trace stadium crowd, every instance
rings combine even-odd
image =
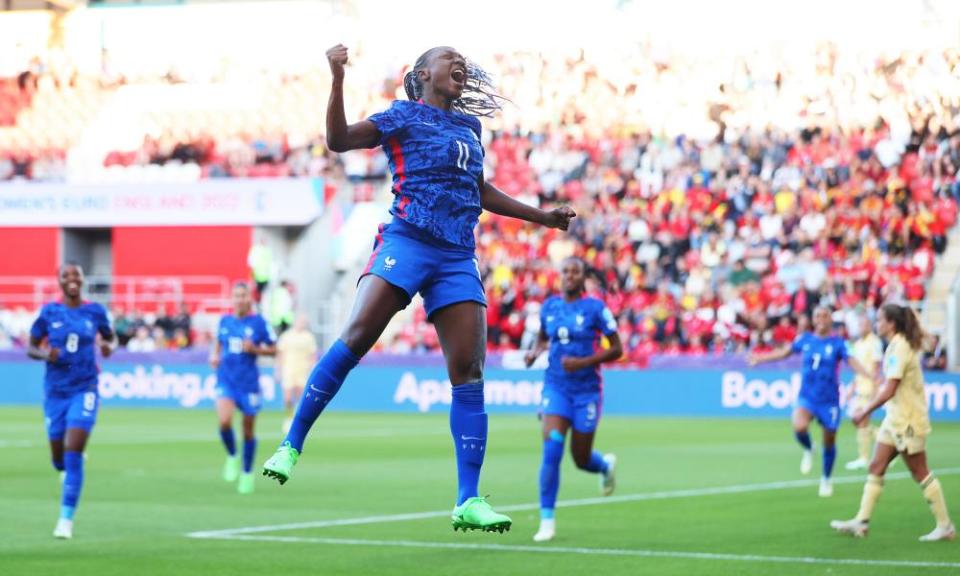
[[[539,328],[539,305],[556,284],[556,264],[565,256],[583,257],[594,274],[593,292],[605,300],[618,318],[630,361],[642,363],[652,354],[697,355],[772,348],[791,342],[816,304],[831,306],[839,330],[855,337],[857,313],[871,314],[882,301],[921,302],[937,256],[946,248],[947,231],[956,223],[960,137],[955,120],[960,108],[955,79],[943,84],[943,93],[929,83],[931,59],[902,57],[865,71],[861,82],[870,85],[875,100],[883,103],[870,123],[841,122],[842,103],[856,101],[855,88],[828,84],[821,99],[810,97],[798,116],[808,118],[805,128],[733,127],[727,124],[754,103],[749,90],[707,110],[717,127],[717,137],[709,140],[662,136],[645,129],[627,133],[614,127],[595,135],[582,128],[591,124],[571,109],[569,121],[542,131],[499,130],[487,146],[491,180],[508,192],[544,204],[569,201],[579,213],[568,235],[485,214],[478,230],[480,259],[489,302],[488,320],[491,349],[530,348]],[[435,349],[437,344],[419,309],[413,322],[388,346],[397,350]],[[943,71],[958,70],[956,52],[942,54]],[[823,78],[835,78],[837,72],[824,63]],[[930,344],[934,357],[942,356],[938,340]],[[774,90],[787,80],[778,74]]]
[[[596,63],[583,55],[558,57],[528,52],[497,56],[492,67],[504,93],[516,103],[487,124],[487,177],[507,193],[541,204],[568,202],[579,212],[569,236],[485,214],[477,230],[481,270],[487,292],[490,347],[496,351],[530,347],[539,328],[539,305],[555,286],[557,262],[571,254],[585,259],[593,274],[592,291],[606,300],[619,321],[629,360],[641,363],[652,354],[709,354],[775,347],[791,340],[816,304],[830,304],[838,327],[845,331],[857,313],[871,313],[883,300],[921,302],[937,256],[946,248],[947,232],[956,223],[960,160],[960,51],[949,49],[866,59],[851,58],[824,44],[796,66],[769,67],[761,57],[740,59],[725,81],[706,86],[708,57],[693,61],[641,52],[624,61]],[[326,151],[320,133],[304,139],[250,125],[218,139],[204,133],[148,135],[139,150],[110,152],[104,165],[197,164],[201,177],[326,175],[332,179],[381,180],[388,174],[380,151],[359,151],[339,156]],[[383,106],[397,93],[399,75],[385,78],[381,76],[348,82],[352,114],[363,116]],[[397,351],[437,350],[436,337],[419,309],[385,349]],[[189,343],[190,336],[132,319],[128,339],[135,347],[150,339]],[[0,176],[37,177],[19,161],[25,151],[13,149],[0,164]],[[325,83],[314,77],[282,80],[293,91]]]
[[[168,306],[157,306],[155,312],[145,313],[137,309],[127,311],[119,307],[114,307],[111,311],[112,321],[119,340],[119,345],[132,352],[152,352],[164,350],[182,350],[197,346],[206,346],[209,342],[210,336],[204,331],[195,329],[192,312],[186,304],[181,304],[175,312]],[[0,307],[0,350],[18,349],[25,348],[29,342],[30,327],[37,315],[37,311],[32,311],[23,306],[10,309]]]

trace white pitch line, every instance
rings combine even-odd
[[[454,543],[399,540],[376,540],[308,537],[260,536],[244,536],[238,535],[226,538],[232,540],[281,542],[288,543],[312,543],[316,544],[437,549],[480,550],[550,554],[569,554],[632,557],[731,561],[765,563],[820,565],[845,565],[887,567],[931,568],[960,568],[960,562],[943,562],[838,558],[772,556],[718,553],[625,549],[518,545]]]
[[[41,443],[27,440],[0,440],[0,448],[27,448],[40,445]]]
[[[815,486],[819,484],[819,480],[808,479],[702,488],[629,494],[609,497],[597,497],[557,501],[557,507],[570,507],[614,504],[618,503],[682,498],[779,490]],[[434,511],[372,516],[272,525],[255,526],[221,530],[191,532],[186,535],[192,538],[230,538],[237,535],[305,529],[311,529],[416,520],[446,516],[450,515],[450,510]],[[539,509],[539,503],[528,503],[496,507],[503,511],[523,511]],[[864,476],[845,476],[834,478],[834,484],[854,484],[864,482]],[[937,469],[936,474],[943,476],[960,474],[960,467]],[[886,479],[891,480],[905,479],[910,477],[909,472],[887,473]]]

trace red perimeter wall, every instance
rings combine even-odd
[[[248,278],[246,260],[252,239],[252,226],[219,227],[118,227],[113,229],[112,247],[113,253],[113,275],[121,276],[224,276],[230,281]]]
[[[59,260],[59,228],[0,228],[0,276],[45,276],[56,277]]]

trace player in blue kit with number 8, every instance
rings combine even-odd
[[[555,505],[559,488],[559,473],[567,430],[572,428],[570,449],[577,467],[588,472],[600,474],[601,493],[607,497],[614,491],[616,458],[613,454],[602,455],[593,449],[594,439],[601,412],[602,384],[599,365],[618,359],[622,354],[622,346],[617,330],[617,321],[603,302],[595,298],[585,297],[585,263],[577,258],[567,258],[561,268],[562,297],[552,297],[545,301],[540,314],[540,336],[535,348],[526,355],[527,367],[531,366],[549,343],[549,361],[542,395],[543,433],[543,454],[540,477],[541,523],[533,539],[539,542],[552,540],[555,535]],[[599,346],[601,334],[609,340],[609,346],[605,350]]]
[[[221,317],[210,358],[211,366],[217,370],[216,405],[221,439],[227,452],[227,457],[223,473],[224,481],[231,482],[239,480],[237,489],[240,494],[251,494],[254,489],[254,478],[251,472],[256,448],[255,425],[256,417],[263,405],[256,357],[264,355],[270,356],[276,353],[274,332],[261,315],[253,313],[250,287],[241,281],[233,286],[234,313]],[[232,424],[234,412],[237,408],[241,411],[244,441],[242,455],[242,473],[240,473]]]
[[[454,530],[508,531],[512,522],[508,516],[496,513],[478,492],[479,477],[487,446],[487,416],[484,406],[483,372],[486,347],[486,300],[475,254],[474,229],[483,210],[565,230],[575,213],[567,206],[545,211],[514,200],[484,180],[480,116],[489,116],[500,109],[500,98],[491,92],[488,76],[451,47],[436,47],[421,55],[403,80],[408,101],[394,101],[389,109],[352,124],[346,122],[343,93],[347,48],[339,44],[326,52],[333,79],[326,120],[328,148],[337,152],[381,146],[393,172],[391,222],[380,229],[370,261],[358,282],[357,296],[347,326],[312,371],[289,432],[274,456],[264,464],[264,474],[285,483],[301,455],[309,429],[365,353],[369,351],[395,314],[406,307],[417,292],[423,297],[427,315],[436,328],[452,386],[450,424],[457,464],[458,490],[451,520]]]
[[[855,372],[868,378],[873,378],[856,359],[849,355],[845,341],[840,337],[832,334],[832,318],[829,308],[821,306],[815,309],[813,316],[814,332],[799,335],[791,345],[766,354],[751,354],[749,361],[751,365],[785,359],[795,353],[802,353],[802,378],[801,387],[792,418],[796,438],[804,449],[801,461],[801,474],[809,474],[812,469],[812,444],[808,430],[811,421],[816,418],[823,430],[822,475],[819,491],[821,497],[833,496],[831,477],[836,455],[836,433],[841,421],[839,365],[845,360]]]
[[[53,535],[59,539],[72,539],[74,514],[78,503],[84,480],[84,461],[83,452],[95,423],[99,406],[98,389],[99,369],[96,362],[95,352],[98,334],[101,353],[105,357],[109,356],[117,344],[106,310],[102,305],[83,301],[81,295],[84,278],[82,267],[73,263],[67,263],[59,270],[59,282],[63,296],[62,301],[45,304],[31,328],[28,354],[31,358],[46,361],[44,413],[54,468],[62,473],[63,483],[61,512]]]

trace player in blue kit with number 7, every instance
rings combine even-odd
[[[100,338],[99,346],[103,357],[109,356],[117,344],[106,310],[101,304],[82,301],[83,271],[79,264],[67,263],[59,269],[59,282],[63,296],[62,301],[45,304],[31,328],[28,356],[46,362],[44,414],[54,468],[62,473],[62,502],[60,516],[53,534],[57,539],[71,539],[73,532],[73,519],[84,481],[84,450],[95,423],[99,406],[98,389],[99,370],[95,356],[98,334]]]
[[[487,415],[484,408],[483,370],[486,346],[485,295],[475,254],[474,229],[482,210],[565,230],[575,213],[567,206],[545,211],[514,200],[484,180],[480,116],[489,116],[500,109],[499,97],[491,92],[487,75],[451,47],[436,47],[421,55],[403,81],[409,101],[395,101],[388,109],[351,125],[346,122],[342,93],[348,49],[339,44],[326,52],[333,79],[326,120],[328,147],[337,152],[381,146],[388,159],[393,175],[392,222],[380,228],[369,263],[360,278],[356,299],[346,328],[314,368],[288,434],[272,458],[264,464],[264,474],[286,483],[300,455],[309,429],[363,355],[369,351],[395,314],[406,307],[417,292],[422,295],[428,318],[436,327],[452,386],[450,426],[457,463],[458,491],[451,519],[454,530],[508,531],[512,519],[495,511],[478,492],[479,476],[487,445]]]
[[[798,399],[792,417],[795,435],[804,450],[801,462],[801,474],[809,474],[812,469],[812,443],[808,431],[811,420],[817,419],[823,429],[822,476],[819,491],[821,497],[833,496],[831,477],[836,455],[836,433],[841,421],[839,372],[842,361],[846,361],[855,372],[868,378],[873,378],[855,358],[849,355],[845,341],[832,333],[832,318],[829,308],[821,306],[815,309],[813,316],[814,332],[799,335],[792,344],[766,354],[750,354],[749,361],[751,365],[785,359],[795,353],[802,353],[802,380]]]
[[[221,439],[227,452],[227,458],[223,473],[224,480],[228,482],[238,481],[237,489],[240,494],[251,494],[254,489],[254,477],[251,472],[256,448],[255,425],[257,416],[263,404],[256,357],[264,355],[271,356],[276,353],[276,339],[272,329],[262,316],[253,312],[250,287],[246,283],[240,282],[234,285],[232,294],[234,310],[232,314],[225,315],[221,318],[210,357],[211,366],[217,371],[216,406]],[[242,473],[240,473],[232,424],[234,413],[238,408],[241,412],[244,442],[242,453]]]
[[[614,361],[622,355],[622,346],[617,330],[616,319],[604,303],[598,299],[584,296],[586,272],[585,263],[576,257],[563,260],[561,271],[562,296],[549,298],[544,303],[540,313],[541,328],[537,346],[525,355],[528,368],[549,344],[549,359],[542,396],[543,454],[540,475],[540,495],[541,523],[534,540],[540,542],[552,540],[556,534],[555,505],[559,488],[559,473],[567,431],[572,428],[570,450],[578,469],[600,475],[601,494],[608,496],[614,491],[616,458],[613,454],[602,455],[593,449],[594,439],[602,408],[602,379],[600,373],[601,364]],[[599,347],[601,335],[610,342],[606,349]]]

